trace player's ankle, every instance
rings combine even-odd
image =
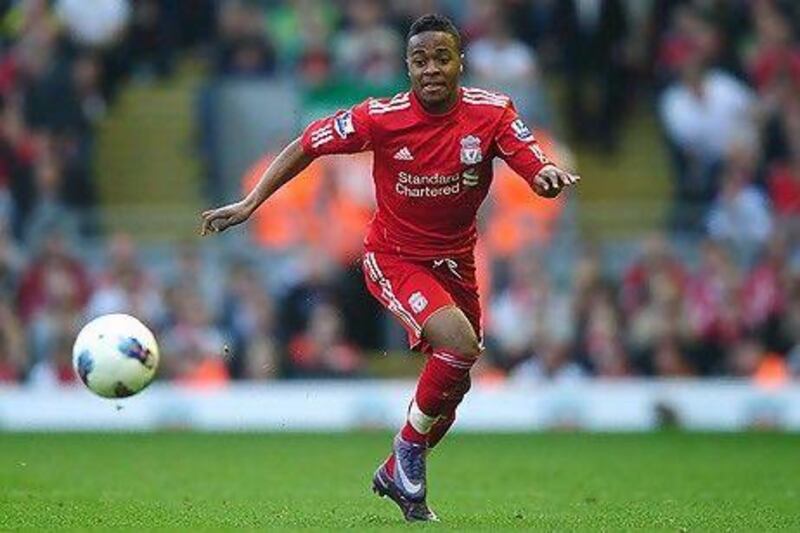
[[[418,444],[427,445],[427,434],[422,433],[417,430],[407,421],[400,433],[400,437],[405,441],[411,443]]]

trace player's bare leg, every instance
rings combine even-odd
[[[427,506],[426,454],[431,436],[438,442],[454,420],[455,408],[469,388],[469,371],[482,350],[475,331],[463,312],[455,306],[442,308],[431,316],[423,328],[423,338],[433,349],[420,376],[414,398],[409,408],[406,423],[393,442],[393,452],[375,474],[373,481],[374,490],[382,496],[389,496],[402,510],[407,520],[437,520],[436,516]],[[444,427],[434,432],[437,422],[444,423]]]

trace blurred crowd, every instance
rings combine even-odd
[[[386,349],[402,351],[401,335],[364,290],[357,263],[362,229],[373,211],[368,158],[336,158],[312,167],[249,225],[251,239],[280,272],[278,281],[250,256],[210,259],[196,243],[188,242],[150,266],[130,235],[107,235],[94,215],[97,198],[93,164],[96,129],[126,83],[158,83],[173,76],[186,58],[204,65],[209,80],[291,79],[309,93],[326,93],[350,85],[377,95],[405,87],[404,35],[413,19],[432,10],[451,16],[464,34],[467,83],[510,93],[551,157],[568,167],[575,163],[566,146],[595,151],[612,165],[630,114],[655,114],[672,161],[673,209],[662,232],[640,241],[635,257],[611,269],[602,250],[576,245],[573,260],[552,261],[552,248],[563,243],[581,211],[565,202],[536,202],[502,164],[482,219],[481,267],[487,353],[478,371],[488,377],[531,379],[579,379],[585,377],[731,375],[778,379],[800,374],[800,6],[789,0],[336,0],[136,0],[23,0],[0,3],[0,381],[72,382],[70,347],[79,326],[94,315],[120,311],[137,315],[156,331],[165,355],[163,377],[198,384],[216,384],[242,378],[373,376]],[[84,257],[81,241],[104,242],[100,260]],[[243,177],[248,188],[269,155]],[[293,213],[317,213],[298,219]]]
[[[699,256],[690,262],[680,258],[663,234],[652,235],[643,244],[641,254],[618,275],[611,275],[603,268],[600,255],[595,249],[584,252],[565,283],[557,283],[535,256],[516,256],[511,262],[507,286],[494,297],[490,310],[489,358],[511,374],[544,379],[573,379],[584,376],[622,377],[636,375],[679,377],[722,375],[759,378],[772,384],[800,375],[800,254],[792,256],[784,233],[774,233],[762,255],[752,266],[738,261],[729,245],[709,238],[699,245]],[[521,329],[520,323],[533,325]]]
[[[800,44],[798,40],[799,12],[795,2],[757,1],[748,3],[724,2],[714,9],[705,9],[690,3],[676,6],[664,13],[670,22],[658,44],[657,82],[664,86],[659,96],[658,108],[675,167],[675,206],[672,223],[677,230],[711,234],[714,238],[730,241],[743,253],[757,253],[764,248],[772,233],[781,226],[792,225],[792,237],[796,240],[796,224],[800,209]]]

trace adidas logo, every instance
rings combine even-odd
[[[407,147],[403,147],[395,153],[394,158],[396,160],[400,160],[409,161],[414,159],[410,151]]]

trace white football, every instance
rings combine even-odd
[[[156,340],[152,333],[144,324],[134,317],[123,314],[109,314],[96,318],[85,325],[76,338],[73,349],[73,366],[78,376],[90,390],[100,396],[108,398],[122,398],[138,393],[150,384],[155,375],[159,360],[159,352]]]

